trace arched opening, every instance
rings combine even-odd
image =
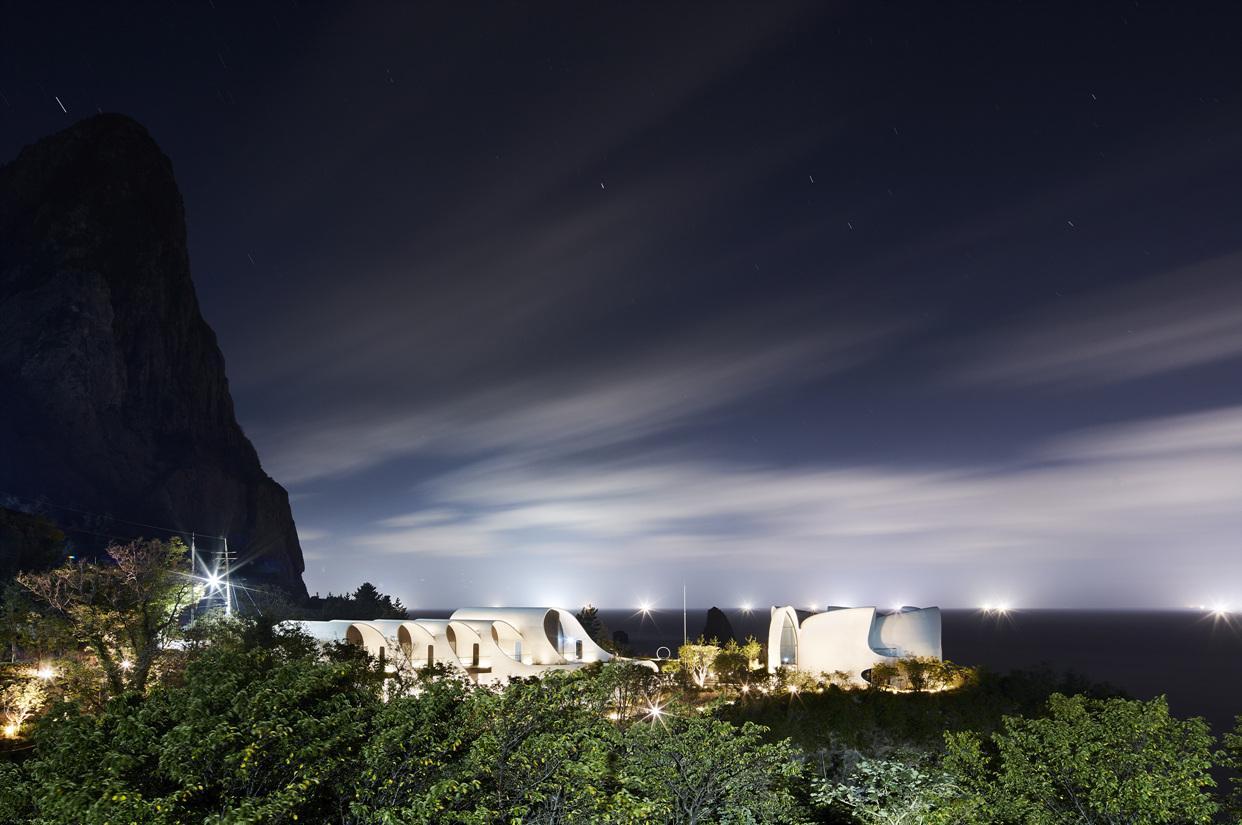
[[[400,626],[397,633],[397,638],[399,646],[410,666],[414,668],[418,668],[433,665],[435,660],[434,651],[435,639],[431,632],[426,628],[416,623],[408,622]],[[425,650],[426,658],[422,657]]]
[[[797,665],[797,631],[788,613],[783,616],[780,639],[780,665]]]
[[[512,625],[504,621],[497,620],[491,624],[491,636],[497,647],[507,656],[518,662],[523,662],[523,641],[520,632]]]
[[[467,623],[454,621],[449,624],[446,635],[455,655],[462,666],[478,669],[491,669],[490,657],[482,657],[481,644],[482,640],[479,634],[480,628],[476,628]]]
[[[550,610],[545,613],[543,620],[543,627],[545,635],[549,642],[559,654],[561,651],[561,640],[563,633],[560,625],[559,616],[556,611]]]
[[[362,647],[370,654],[384,660],[386,656],[388,641],[384,635],[378,629],[371,625],[363,622],[356,622],[349,626],[345,635],[345,642]]]

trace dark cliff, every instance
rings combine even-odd
[[[217,339],[201,316],[189,269],[183,207],[170,162],[140,124],[121,116],[100,114],[24,149],[12,163],[0,168],[0,491],[49,500],[118,519],[92,521],[97,533],[163,536],[120,520],[226,535],[248,578],[272,583],[303,596],[303,559],[285,490],[263,472],[257,454],[237,423]]]

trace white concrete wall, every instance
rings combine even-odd
[[[613,657],[592,641],[573,614],[563,610],[546,608],[464,608],[454,612],[448,620],[416,619],[301,621],[283,623],[299,628],[321,642],[345,641],[361,645],[372,655],[384,655],[386,660],[396,666],[422,667],[427,665],[427,647],[432,647],[434,660],[460,669],[481,684],[503,684],[511,678],[536,675],[552,670],[573,670],[594,662],[610,661]],[[558,632],[565,637],[564,653],[558,647]],[[477,666],[474,655],[475,644],[479,649]],[[582,650],[581,658],[576,654],[579,643]]]
[[[942,658],[942,637],[941,614],[939,607],[924,608],[904,608],[899,612],[877,616],[871,635],[871,645],[878,649],[890,649],[896,658],[923,657]]]
[[[879,614],[874,607],[848,608],[832,608],[799,620],[795,610],[790,606],[772,607],[768,638],[768,668],[771,673],[783,666],[818,677],[840,671],[851,673],[853,684],[866,685],[862,674],[878,663],[914,656],[941,658],[941,617],[939,608],[906,608],[891,614]],[[795,626],[795,653],[791,661],[783,661],[780,651],[782,630],[787,620]]]

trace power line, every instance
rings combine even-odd
[[[32,498],[0,490],[0,495],[27,502],[33,505],[47,506],[84,515],[92,516],[113,522],[163,531],[177,535],[185,535],[193,533],[208,538],[224,540],[225,536],[209,534],[177,528],[156,525],[119,518],[108,514],[103,514],[58,503],[42,498]]]

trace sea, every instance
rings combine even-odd
[[[1095,682],[1110,684],[1136,699],[1167,695],[1172,713],[1180,717],[1200,716],[1209,721],[1217,735],[1233,727],[1235,716],[1242,714],[1242,614],[1227,618],[1196,611],[1127,611],[1011,610],[1000,616],[972,610],[943,610],[942,638],[944,657],[960,664],[982,667],[994,672],[1045,667],[1058,671],[1073,671]],[[674,652],[682,637],[682,610],[657,610],[645,615],[632,609],[600,609],[600,617],[611,631],[624,630],[636,655],[656,655],[663,646]],[[751,634],[766,642],[769,616],[767,608],[753,611],[722,607],[739,639]],[[703,631],[707,608],[693,608],[687,611],[687,631],[692,639]]]

